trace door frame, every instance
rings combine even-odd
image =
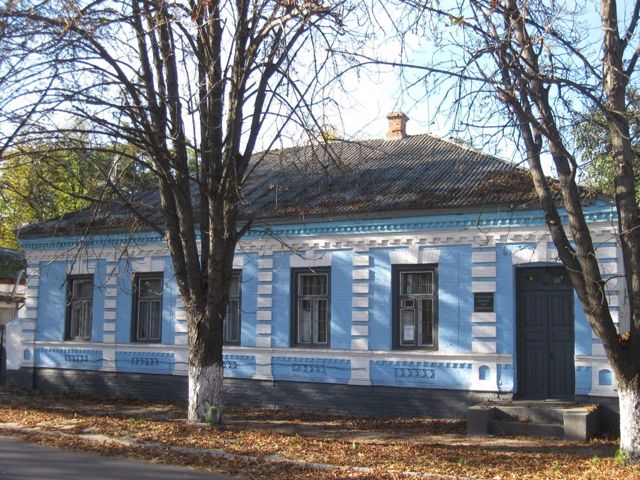
[[[516,377],[514,398],[519,399],[527,399],[522,397],[521,386],[523,364],[520,360],[521,340],[520,338],[521,332],[522,302],[520,302],[521,294],[523,290],[522,281],[522,275],[528,270],[549,269],[566,270],[565,266],[557,263],[543,262],[531,263],[516,265],[514,270],[515,282],[514,297],[515,295],[515,356],[516,364],[515,373]],[[571,292],[570,296],[571,302],[570,310],[571,324],[571,333],[573,350],[572,361],[573,368],[571,376],[572,380],[572,386],[570,395],[566,398],[559,399],[548,396],[545,400],[573,400],[575,397],[575,338],[576,331],[575,324],[575,290],[569,281],[568,285],[558,288],[558,290],[567,290]],[[554,287],[550,286],[546,288],[552,291]],[[552,378],[548,375],[549,380]]]

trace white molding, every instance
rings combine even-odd
[[[307,267],[311,268],[316,267],[330,267],[332,263],[332,253],[327,253],[313,254],[312,252],[312,256],[305,255],[304,257],[297,255],[290,255],[290,268],[302,268]]]
[[[256,314],[256,320],[259,321],[271,321],[272,319],[272,311],[270,310],[258,310]]]
[[[365,358],[355,358],[351,360],[351,376],[348,384],[357,385],[371,385],[370,370],[370,361]]]
[[[496,312],[472,312],[472,322],[475,323],[490,323],[488,322],[495,323],[496,321]]]
[[[355,322],[368,322],[369,320],[369,312],[367,311],[353,311],[352,314],[352,321]]]
[[[478,326],[474,325],[472,328],[472,337],[497,337],[497,326]]]
[[[256,370],[255,374],[253,378],[263,380],[272,380],[271,359],[272,355],[269,353],[257,352],[255,353],[256,365]]]
[[[166,263],[164,258],[151,258],[150,271],[155,272],[164,272],[164,271],[166,267]]]
[[[354,253],[353,256],[352,263],[353,261],[353,266],[366,266],[368,267],[370,263],[370,259],[368,254]]]
[[[360,268],[356,269],[353,269],[352,274],[352,279],[355,280],[369,280],[369,269],[367,268]]]
[[[368,325],[356,324],[351,326],[351,335],[354,336],[368,336],[369,334],[369,329]]]
[[[273,285],[271,284],[260,284],[259,282],[257,292],[258,295],[272,295],[273,291]]]
[[[601,274],[606,275],[616,275],[618,272],[618,267],[617,263],[613,262],[608,262],[610,263],[600,263],[599,266]]]
[[[480,251],[472,252],[472,263],[496,263],[496,254],[495,249],[491,251]]]
[[[477,391],[484,391],[495,392],[499,391],[497,383],[497,364],[493,362],[473,361],[472,367],[471,380],[472,378],[470,389]],[[479,375],[480,366],[485,366],[489,368],[489,376],[484,380],[480,380]]]
[[[593,343],[592,346],[592,356],[606,358],[606,355],[604,347],[601,343]]]
[[[425,230],[404,233],[356,234],[351,235],[337,234],[306,238],[295,238],[281,237],[290,244],[294,242],[296,247],[305,250],[323,250],[353,248],[362,251],[373,248],[407,244],[426,246],[477,245],[485,246],[488,237],[490,246],[497,242],[510,244],[526,242],[537,243],[542,235],[546,235],[546,227],[523,227],[507,226],[503,228],[492,228],[488,236],[485,231],[469,229]],[[263,254],[288,251],[289,247],[269,238],[241,239],[238,245],[238,252],[259,252]],[[77,254],[78,248],[65,249],[35,250],[26,250],[27,261],[32,265],[42,261],[67,260]],[[146,245],[128,245],[132,256],[168,256],[167,246],[163,243]],[[608,222],[597,222],[589,225],[596,242],[610,242],[614,240],[615,228]],[[91,256],[112,261],[120,261],[122,252],[117,248],[104,248],[96,247]]]
[[[472,293],[485,292],[496,292],[496,281],[472,281]]]
[[[246,264],[245,260],[242,256],[238,255],[234,255],[232,267],[234,269],[242,269],[245,265]]]
[[[265,297],[259,296],[257,299],[257,307],[260,308],[271,308],[272,306],[272,298],[270,297]]]
[[[112,322],[104,322],[103,325],[103,332],[115,332],[116,330],[116,323]]]
[[[426,249],[421,249],[416,245],[412,245],[410,248],[394,250],[389,253],[390,259],[390,263],[393,265],[398,264],[400,265],[405,264],[409,265],[414,264],[435,264],[439,263],[441,252],[440,250]]]
[[[472,277],[475,278],[489,277],[496,278],[496,266],[472,266]]]
[[[178,321],[174,323],[174,332],[177,333],[188,333],[188,326],[187,322],[184,322]]]
[[[425,249],[420,249],[419,258],[419,262],[417,263],[424,264],[435,264],[439,263],[441,252],[441,250]]]
[[[272,331],[272,327],[271,324],[257,324],[256,327],[256,333],[259,334],[271,335]]]
[[[107,309],[115,309],[116,307],[116,299],[112,298],[110,298],[104,300],[104,308]]]
[[[260,336],[256,337],[256,346],[259,348],[270,348],[271,346],[271,337],[269,336]]]
[[[368,308],[369,306],[369,297],[367,296],[356,296],[352,297],[352,307],[355,308]]]
[[[351,346],[352,350],[357,351],[364,351],[368,350],[369,345],[368,338],[353,338],[351,341]]]
[[[106,343],[115,343],[115,334],[111,333],[104,333],[103,336],[103,342]]]
[[[495,341],[479,341],[474,339],[472,342],[472,352],[477,353],[495,354],[497,351],[497,345]]]
[[[260,271],[258,274],[258,281],[261,282],[272,282],[273,280],[273,272],[271,271]]]
[[[273,258],[259,258],[258,261],[258,268],[261,269],[271,269],[274,267],[274,263]]]
[[[601,260],[606,259],[616,259],[617,257],[617,248],[615,247],[598,247],[594,249],[596,254],[597,259]]]
[[[363,283],[353,283],[352,286],[352,293],[355,294],[369,294],[369,285],[368,281],[367,283],[361,282]]]

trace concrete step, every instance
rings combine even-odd
[[[503,434],[508,435],[551,437],[558,437],[570,440],[584,441],[596,434],[599,428],[599,410],[590,406],[583,406],[572,403],[566,403],[562,405],[540,402],[525,404],[516,402],[509,404],[482,404],[470,407],[467,412],[467,433],[471,435]]]
[[[555,424],[563,424],[563,417],[566,407],[530,405],[515,405],[513,406],[497,406],[494,418],[497,420],[532,423]]]
[[[519,436],[550,437],[562,438],[564,434],[564,428],[562,424],[531,423],[515,421],[491,420],[490,425],[490,431],[494,434],[499,434]]]

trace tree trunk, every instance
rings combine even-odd
[[[199,422],[203,421],[215,425],[219,425],[222,423],[223,403],[223,365],[220,361],[210,365],[202,365],[190,364],[188,373],[189,379],[189,389],[188,420],[192,422]]]
[[[629,463],[636,463],[640,462],[640,382],[636,381],[628,385],[620,386],[618,391],[620,415],[620,449]]]

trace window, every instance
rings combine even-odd
[[[90,276],[71,276],[68,280],[67,322],[66,329],[66,339],[71,340],[89,340],[91,336],[93,296],[93,278]]]
[[[230,345],[240,345],[240,331],[241,309],[241,273],[238,271],[234,271],[233,274],[230,289],[226,316],[224,322],[224,343]]]
[[[435,267],[411,266],[399,266],[394,268],[393,279],[393,342],[395,348],[437,348],[437,300],[436,271]]]
[[[330,270],[326,268],[315,268],[311,269],[294,270],[293,275],[294,288],[293,325],[295,344],[303,346],[329,346],[330,308],[329,296]]]
[[[162,312],[163,278],[162,274],[145,274],[143,275],[137,275],[134,280],[134,308],[133,337],[136,342],[161,342]]]

